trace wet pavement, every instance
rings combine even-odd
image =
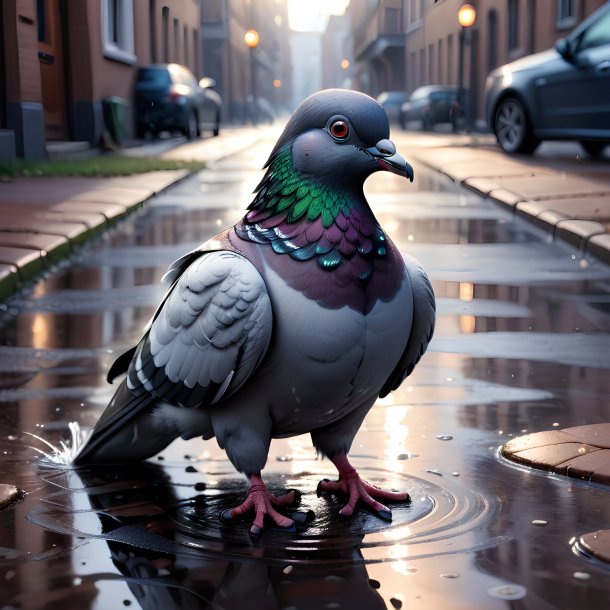
[[[308,436],[273,441],[265,476],[273,490],[297,487],[303,492],[300,510],[314,510],[315,521],[292,532],[269,529],[259,543],[250,542],[246,524],[221,524],[217,514],[244,496],[245,483],[213,441],[178,441],[145,465],[121,469],[70,469],[52,463],[38,452],[50,449],[30,432],[56,445],[69,438],[68,421],[91,428],[113,392],[104,375],[117,354],[135,342],[163,292],[159,282],[169,262],[241,217],[273,141],[268,140],[228,157],[159,196],[80,255],[71,266],[36,284],[31,294],[13,299],[0,329],[0,445],[4,466],[0,482],[23,490],[23,496],[0,513],[0,608],[297,608],[563,609],[607,606],[610,595],[609,565],[582,552],[578,538],[610,527],[609,487],[514,465],[500,457],[499,448],[511,439],[529,433],[609,422],[610,268],[563,242],[550,242],[545,232],[417,163],[414,185],[390,174],[376,175],[367,182],[367,196],[382,225],[402,251],[419,258],[434,282],[439,314],[434,342],[412,376],[370,412],[350,453],[357,470],[374,483],[411,492],[412,503],[393,506],[393,523],[386,523],[363,511],[349,520],[339,517],[340,499],[314,493],[319,479],[336,477],[331,462],[317,460]],[[409,138],[397,133],[396,146],[409,159]]]

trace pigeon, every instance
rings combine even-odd
[[[339,513],[350,517],[360,505],[389,522],[393,516],[385,503],[409,501],[408,492],[384,491],[363,479],[347,458],[353,439],[374,402],[399,387],[425,353],[435,327],[435,300],[431,283],[417,260],[400,253],[377,221],[364,195],[363,186],[368,176],[377,171],[389,171],[413,181],[413,170],[389,138],[389,121],[381,105],[367,95],[352,90],[328,89],[312,94],[295,110],[264,166],[265,173],[242,220],[175,261],[163,278],[169,287],[138,344],[117,359],[108,372],[108,381],[127,373],[75,460],[75,465],[132,462],[152,457],[177,438],[215,438],[237,471],[246,475],[250,486],[244,503],[220,513],[225,523],[255,514],[249,531],[253,537],[261,536],[266,518],[280,527],[294,527],[294,521],[281,511],[300,500],[297,489],[274,497],[262,479],[271,440],[309,433],[318,454],[331,460],[338,472],[338,480],[321,480],[317,490],[348,498]]]

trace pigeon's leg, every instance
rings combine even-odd
[[[318,491],[340,492],[349,496],[347,504],[340,510],[340,514],[351,517],[359,500],[364,502],[374,510],[380,518],[390,521],[392,517],[391,510],[377,500],[400,502],[404,502],[410,499],[408,492],[391,492],[382,490],[363,479],[349,461],[346,454],[342,452],[331,458],[339,473],[339,479],[335,481],[324,480],[319,483]]]
[[[255,512],[255,518],[250,529],[250,534],[255,537],[260,536],[264,527],[264,520],[266,515],[280,527],[290,527],[294,525],[294,521],[278,512],[275,507],[290,506],[298,500],[298,492],[294,489],[286,494],[276,497],[271,494],[259,474],[249,476],[250,486],[246,500],[240,505],[232,509],[227,509],[221,513],[221,519],[226,522],[238,518],[251,511]]]

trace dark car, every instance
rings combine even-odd
[[[188,68],[179,64],[172,63],[168,64],[156,64],[138,68],[135,87],[136,131],[138,137],[144,137],[147,131],[156,136],[159,132],[180,130],[189,140],[201,135],[202,131],[209,130],[216,137],[219,133],[221,108],[221,99],[218,93],[210,89],[216,82],[210,78],[204,78],[198,83],[195,77]]]
[[[402,104],[406,101],[407,97],[406,93],[402,91],[384,91],[375,99],[385,110],[389,120],[392,123],[398,123],[400,116],[400,109]]]
[[[401,106],[400,121],[402,127],[406,128],[408,121],[420,121],[424,130],[430,130],[434,125],[442,123],[451,123],[456,130],[459,116],[458,91],[457,86],[439,85],[430,85],[415,89],[406,102]]]
[[[557,41],[555,48],[517,60],[492,71],[486,80],[486,118],[502,149],[509,153],[532,153],[541,140],[578,140],[589,154],[597,156],[610,141],[610,4],[606,3],[581,24],[567,37]]]

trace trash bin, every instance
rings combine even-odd
[[[103,114],[105,127],[116,144],[120,146],[125,135],[125,123],[128,107],[128,101],[118,96],[113,96],[102,100]]]

